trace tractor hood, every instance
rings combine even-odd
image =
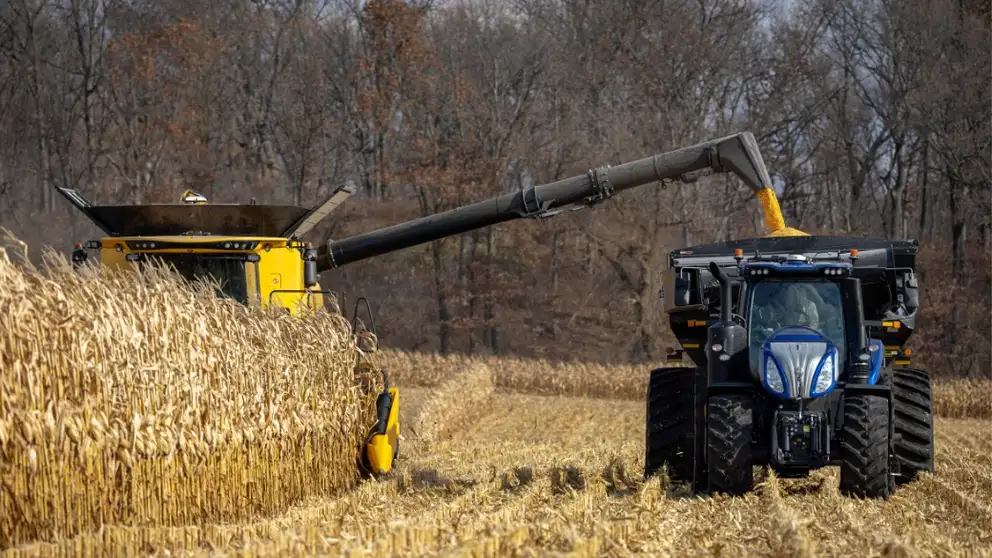
[[[769,393],[781,398],[797,400],[817,398],[827,394],[836,386],[841,363],[838,347],[822,334],[812,328],[800,326],[785,327],[771,335],[761,344],[759,351],[758,370],[762,384]]]

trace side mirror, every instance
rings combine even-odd
[[[659,290],[659,294],[663,303],[664,310],[667,312],[677,311],[690,305],[692,298],[692,290],[693,283],[691,274],[688,270],[673,268],[668,268],[662,274],[662,285]]]
[[[317,271],[317,258],[316,251],[312,248],[307,248],[304,252],[303,256],[304,262],[304,285],[306,288],[318,286],[320,277]]]
[[[88,258],[88,255],[85,249],[81,243],[76,243],[74,249],[71,255],[71,259],[72,267],[76,269],[86,262]]]
[[[910,272],[904,277],[904,290],[905,294],[904,301],[907,307],[914,310],[919,308],[919,285],[918,280],[915,274]]]

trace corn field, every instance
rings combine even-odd
[[[374,396],[362,392],[353,379],[360,356],[345,319],[328,314],[302,320],[255,311],[182,283],[173,275],[154,270],[144,275],[103,273],[100,278],[90,269],[78,275],[55,257],[46,273],[17,266],[6,249],[0,255],[0,329],[3,348],[0,367],[0,549],[32,541],[71,537],[111,524],[168,526],[236,521],[276,511],[307,497],[331,495],[354,486],[357,450],[374,416]]]
[[[699,556],[992,556],[992,386],[978,381],[943,382],[936,385],[936,472],[904,486],[889,501],[861,501],[840,496],[834,468],[815,472],[808,479],[781,479],[760,470],[757,490],[745,497],[685,497],[684,488],[660,478],[642,481],[645,368],[555,364],[538,360],[455,357],[385,351],[373,356],[362,353],[341,316],[289,317],[241,307],[162,275],[75,274],[56,259],[44,273],[16,264],[9,248],[0,254],[0,496],[0,549],[10,556],[209,555]],[[372,399],[354,378],[368,364],[385,367],[400,390],[402,450],[392,477],[363,482],[356,473],[357,449],[373,420]]]

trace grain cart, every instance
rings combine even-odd
[[[317,251],[311,243],[299,240],[354,192],[350,187],[338,188],[313,208],[279,205],[209,203],[205,197],[193,191],[184,191],[178,204],[94,205],[73,189],[59,187],[57,191],[106,234],[103,238],[77,244],[71,255],[72,264],[77,267],[89,261],[91,251],[98,252],[101,266],[110,269],[127,269],[154,261],[165,264],[190,281],[205,279],[214,282],[217,296],[266,308],[276,308],[295,316],[321,310],[331,292],[320,288],[317,266]],[[368,437],[361,459],[365,471],[376,474],[389,473],[398,454],[399,434],[399,394],[383,372],[385,388],[377,397],[377,420]],[[357,325],[360,303],[365,302],[374,335],[375,326],[367,299],[358,299],[352,319],[353,334],[360,335]]]
[[[690,482],[694,490],[742,494],[753,488],[752,465],[767,465],[783,477],[796,477],[828,465],[840,465],[840,489],[845,495],[886,498],[921,471],[934,471],[930,378],[926,372],[909,367],[910,351],[903,348],[916,325],[920,288],[914,271],[917,242],[845,236],[793,236],[756,238],[688,247],[671,252],[663,286],[664,308],[681,347],[674,358],[688,355],[694,367],[662,367],[651,372],[648,389],[645,476],[652,475],[666,463],[671,480]]]

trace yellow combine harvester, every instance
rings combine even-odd
[[[206,280],[216,284],[217,295],[264,308],[281,308],[293,315],[301,315],[322,310],[332,292],[320,289],[317,252],[311,243],[299,240],[354,192],[351,188],[341,187],[314,208],[280,205],[232,204],[210,204],[200,193],[184,191],[179,204],[93,205],[72,189],[58,188],[59,192],[106,234],[104,238],[77,244],[72,254],[72,262],[77,267],[89,260],[89,251],[99,251],[100,266],[109,269],[128,269],[154,261],[167,264],[189,281]],[[377,399],[377,421],[369,435],[361,464],[376,475],[392,471],[394,459],[398,456],[399,430],[399,393],[382,373],[387,385]],[[358,334],[357,303],[352,321],[353,333]]]

